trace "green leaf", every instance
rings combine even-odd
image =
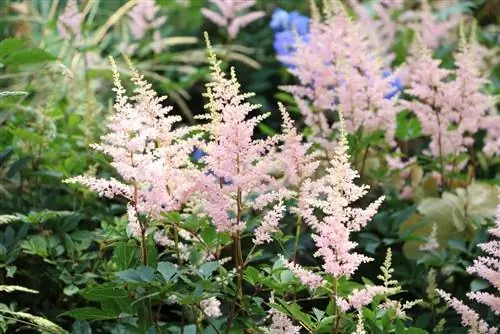
[[[116,273],[116,276],[121,279],[128,282],[140,283],[145,282],[151,282],[154,278],[154,270],[150,267],[144,266],[140,266],[136,269],[129,269]]]
[[[212,274],[219,266],[219,264],[217,261],[213,261],[211,262],[207,262],[202,265],[199,270],[199,272],[204,279],[208,279]]]
[[[65,295],[70,296],[74,295],[79,292],[79,288],[76,286],[72,284],[73,285],[66,286],[63,291]]]
[[[89,323],[87,321],[81,320],[76,320],[73,324],[72,329],[72,333],[75,334],[92,334],[92,330]]]
[[[177,267],[173,264],[169,262],[159,262],[158,265],[157,269],[163,277],[167,283],[172,280],[172,279],[175,275],[177,272]]]
[[[422,329],[413,327],[411,327],[406,330],[406,333],[409,334],[428,334],[428,332]]]
[[[130,267],[136,254],[136,248],[132,245],[131,245],[126,242],[117,242],[114,247],[113,260],[117,265],[119,270],[124,270]]]
[[[0,63],[5,58],[11,53],[19,49],[24,45],[25,41],[21,39],[17,38],[8,38],[1,41],[0,42]]]
[[[32,64],[41,63],[47,61],[52,61],[58,59],[55,56],[41,49],[36,48],[32,49],[16,51],[10,54],[7,58],[3,60],[3,63],[8,66],[16,66],[28,64]]]
[[[131,282],[138,283],[142,282],[142,280],[136,270],[132,269],[126,269],[128,270],[121,271],[116,273],[115,275],[122,280],[127,282]]]
[[[85,289],[82,294],[85,299],[92,301],[100,301],[108,299],[128,298],[129,296],[127,290],[122,287],[118,287],[115,285],[108,284],[104,284],[87,289]]]
[[[39,235],[34,236],[27,240],[22,242],[21,246],[24,251],[29,254],[34,254],[38,255],[42,257],[47,257],[48,255],[48,246],[47,241],[43,236]]]
[[[110,314],[100,309],[93,307],[84,307],[64,312],[59,316],[68,316],[72,317],[76,319],[85,320],[102,320],[113,319],[117,317]]]
[[[473,292],[483,290],[489,287],[490,285],[488,282],[482,279],[474,279],[470,284],[470,290]]]

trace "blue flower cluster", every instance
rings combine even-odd
[[[391,99],[399,93],[402,93],[404,88],[402,83],[399,77],[395,77],[391,83],[391,87],[392,87],[391,91],[387,92],[384,96],[385,99]],[[383,73],[383,77],[385,78],[393,74],[391,72],[390,70],[384,70]]]
[[[280,8],[274,10],[270,24],[270,26],[274,33],[274,41],[273,45],[278,56],[284,56],[292,54],[294,51],[295,38],[297,33],[301,37],[304,42],[308,42],[309,22],[309,17],[302,15],[296,11],[294,11],[289,13]]]

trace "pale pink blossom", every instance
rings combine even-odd
[[[58,17],[57,24],[57,28],[61,38],[69,40],[69,39],[74,38],[76,43],[80,44],[82,39],[81,32],[81,26],[83,22],[84,18],[84,14],[79,12],[77,2],[76,0],[69,0],[64,10],[63,14]]]
[[[222,316],[222,313],[220,309],[220,301],[219,301],[214,297],[210,297],[210,298],[203,300],[200,302],[200,306],[205,315],[212,318],[216,318]]]
[[[350,206],[366,194],[368,187],[356,185],[354,181],[358,176],[357,172],[351,168],[349,160],[347,140],[345,131],[342,125],[341,130],[341,137],[337,145],[334,156],[330,162],[330,166],[326,171],[325,175],[315,180],[305,181],[302,186],[300,197],[302,201],[299,208],[300,214],[304,217],[304,221],[313,229],[312,237],[315,242],[317,249],[314,255],[322,258],[324,262],[323,267],[326,273],[330,274],[337,278],[343,276],[348,278],[353,274],[360,264],[373,260],[368,257],[353,251],[357,243],[350,240],[350,234],[362,229],[376,213],[384,198],[380,198],[364,209]],[[322,212],[324,217],[318,220],[312,213],[314,209]]]
[[[462,14],[454,14],[444,20],[440,19],[427,0],[422,0],[418,9],[406,11],[400,18],[401,21],[404,27],[408,26],[421,36],[423,41],[428,48],[435,48],[439,45],[441,41],[449,39],[450,34],[453,29],[456,28],[463,19]],[[450,1],[446,1],[446,6],[451,6]]]
[[[228,35],[232,38],[235,38],[241,29],[251,23],[259,19],[266,14],[262,11],[255,11],[243,14],[242,12],[255,4],[255,0],[209,0],[209,2],[213,4],[218,8],[219,12],[213,11],[204,7],[202,10],[202,14],[215,24],[221,27],[227,27]]]
[[[129,18],[129,27],[133,37],[135,40],[139,40],[144,37],[148,30],[153,29],[153,30],[157,29],[163,25],[166,20],[166,16],[162,16],[156,17],[160,9],[154,0],[142,0],[137,2],[137,3],[127,14]]]
[[[307,124],[312,128],[314,137],[325,143],[324,139],[330,137],[332,131],[338,127],[338,123],[331,124],[335,116],[333,112],[340,105],[343,111],[347,132],[353,133],[361,129],[366,133],[383,130],[387,140],[393,143],[395,127],[395,116],[397,112],[396,98],[385,98],[386,94],[393,90],[394,75],[384,76],[385,65],[379,53],[372,45],[361,24],[350,19],[344,8],[337,8],[332,15],[323,20],[313,18],[311,21],[308,42],[297,39],[294,52],[290,55],[281,57],[282,61],[291,65],[290,71],[299,81],[297,85],[280,87],[284,90],[294,95]]]
[[[393,11],[401,9],[403,5],[403,0],[391,0],[372,2],[372,7],[368,9],[367,5],[355,0],[349,0],[349,6],[353,9],[357,16],[357,20],[364,28],[369,37],[373,48],[379,49],[384,54],[386,64],[390,64],[390,63],[394,57],[391,53],[390,50],[395,40],[398,29],[398,24],[391,17]]]
[[[497,333],[498,329],[494,327],[490,327],[475,311],[471,309],[456,298],[447,293],[443,291],[438,289],[437,292],[461,317],[462,321],[462,325],[469,328],[469,333],[472,334],[492,334]]]
[[[271,323],[270,327],[265,330],[265,333],[270,334],[300,334],[300,326],[294,326],[291,320],[287,316],[280,312],[272,308],[269,312],[271,316]]]
[[[486,130],[485,147],[486,152],[492,154],[493,143],[499,139],[496,129],[500,129],[500,116],[496,115],[491,98],[482,91],[483,86],[486,81],[479,71],[477,55],[474,51],[476,44],[463,41],[459,51],[455,56],[457,70],[443,69],[440,65],[440,60],[432,58],[432,52],[419,42],[413,47],[413,55],[408,59],[409,77],[409,86],[406,92],[414,97],[411,101],[402,101],[401,105],[414,113],[420,121],[423,135],[429,136],[431,140],[429,147],[431,155],[437,157],[445,157],[449,155],[456,155],[467,151],[467,148],[474,144],[474,134],[482,129]]]
[[[500,204],[497,208],[496,225],[488,231],[496,239],[479,245],[482,250],[488,254],[474,260],[473,265],[467,268],[468,272],[486,280],[493,286],[494,294],[487,292],[469,292],[467,296],[472,299],[489,307],[495,314],[500,315],[500,223]],[[469,333],[473,334],[480,333],[497,333],[498,329],[487,324],[479,315],[456,298],[452,297],[447,293],[441,290],[436,290],[439,294],[455,311],[461,315],[463,325],[470,328]]]
[[[204,173],[199,182],[199,191],[204,210],[211,218],[218,231],[237,232],[242,230],[247,226],[241,215],[242,205],[251,207],[255,198],[254,194],[263,194],[275,190],[276,183],[270,173],[273,168],[273,157],[269,153],[275,144],[274,139],[264,140],[253,139],[253,133],[256,126],[268,115],[264,114],[253,117],[249,117],[250,112],[260,107],[245,101],[254,94],[240,92],[240,86],[232,68],[230,79],[220,70],[220,63],[216,58],[211,48],[209,48],[212,74],[212,80],[207,86],[207,96],[210,100],[206,106],[209,113],[200,117],[212,120],[201,128],[208,133],[209,140],[202,148],[206,154],[201,160],[204,165]]]
[[[141,226],[141,225],[138,218],[138,213],[132,204],[128,203],[127,206],[127,211],[128,223],[127,228],[130,234],[133,238],[140,238],[142,234],[143,230],[143,226]]]
[[[101,137],[101,143],[91,145],[96,150],[105,153],[111,160],[111,164],[120,176],[121,181],[111,178],[107,180],[86,176],[78,176],[65,181],[85,185],[102,196],[110,198],[117,196],[125,198],[130,202],[129,213],[132,207],[139,214],[143,214],[148,217],[158,217],[161,213],[178,210],[188,201],[195,188],[195,181],[200,172],[195,169],[189,157],[196,138],[184,139],[189,130],[181,127],[174,129],[174,124],[180,121],[180,117],[171,115],[172,106],[163,106],[164,97],[159,97],[151,88],[151,84],[145,81],[141,75],[134,70],[132,80],[135,85],[134,96],[128,97],[122,85],[116,67],[113,61],[114,78],[116,97],[114,106],[115,112],[109,117],[108,133]],[[129,214],[132,235],[136,236],[138,230],[137,223],[132,217],[137,216]]]
[[[325,284],[325,282],[322,277],[315,273],[311,271],[304,268],[296,263],[287,261],[284,257],[280,256],[281,261],[284,263],[285,267],[291,271],[294,275],[298,277],[302,284],[306,285],[313,289],[320,287]]]
[[[265,214],[262,219],[261,224],[255,231],[253,241],[254,244],[259,245],[271,242],[271,234],[279,230],[279,222],[283,217],[286,209],[282,201],[280,202],[267,212]]]

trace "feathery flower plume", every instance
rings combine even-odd
[[[64,10],[63,14],[58,17],[57,24],[57,28],[61,38],[68,40],[74,37],[77,44],[81,43],[82,36],[81,35],[81,26],[83,22],[84,18],[84,14],[79,12],[76,0],[69,0]]]
[[[361,129],[369,133],[382,129],[386,134],[387,140],[392,140],[395,130],[396,98],[387,98],[389,92],[393,91],[394,76],[385,71],[384,62],[372,45],[361,24],[352,20],[339,2],[333,2],[332,14],[328,12],[325,19],[317,18],[311,20],[307,43],[297,39],[294,52],[287,56],[278,58],[292,67],[288,70],[300,80],[298,85],[281,87],[286,91],[294,95],[301,110],[308,122],[316,121],[315,132],[322,131],[320,137],[328,138],[332,129],[327,120],[332,118],[332,111],[340,104],[343,109],[347,131],[351,133]],[[305,104],[303,100],[311,102],[312,108],[304,108]],[[324,116],[315,115],[324,112]]]
[[[101,195],[109,198],[122,197],[128,200],[129,230],[133,236],[137,236],[140,229],[144,230],[137,218],[140,213],[156,218],[163,212],[178,210],[188,199],[194,188],[194,179],[198,173],[192,166],[189,157],[194,141],[183,139],[189,130],[185,128],[173,129],[174,124],[180,121],[180,116],[169,115],[173,107],[161,105],[166,97],[160,97],[151,89],[151,85],[135,69],[132,78],[136,88],[132,97],[128,97],[121,83],[115,63],[112,61],[116,98],[114,106],[115,112],[109,119],[109,132],[101,138],[101,143],[91,145],[96,150],[104,153],[111,158],[111,164],[121,177],[122,182],[113,178],[109,180],[88,176],[78,176],[64,181],[70,183],[81,183]]]
[[[156,17],[159,11],[159,7],[154,0],[140,0],[127,14],[130,21],[129,25],[132,35],[135,40],[139,40],[143,38],[149,29],[157,29],[166,22],[166,16],[162,16]]]
[[[422,36],[423,43],[428,47],[432,49],[436,48],[440,43],[441,41],[446,40],[452,30],[458,26],[463,19],[462,14],[456,14],[452,15],[445,20],[440,19],[427,0],[422,0],[419,8],[415,10],[407,10],[400,18],[403,24],[412,28],[418,35]],[[447,1],[444,7],[450,7],[454,1]]]
[[[468,272],[486,280],[490,283],[495,291],[494,294],[487,292],[470,292],[466,295],[471,299],[488,306],[495,314],[500,315],[500,204],[497,207],[496,226],[488,230],[490,235],[496,239],[479,245],[482,250],[487,253],[487,256],[481,256],[474,260],[473,265],[466,269]],[[475,312],[459,300],[447,293],[441,290],[437,290],[438,294],[458,313],[461,315],[463,325],[470,328],[469,333],[473,334],[480,333],[497,333],[498,328],[490,326]]]
[[[385,58],[386,64],[389,64],[395,56],[391,54],[390,50],[395,40],[398,28],[397,22],[394,21],[391,16],[393,11],[401,9],[403,6],[403,0],[382,1],[372,2],[369,9],[366,5],[354,0],[349,0],[349,5],[353,10],[356,13],[359,23],[363,25],[370,39],[372,47],[381,51]]]
[[[215,318],[222,316],[222,313],[220,309],[220,301],[219,301],[214,297],[210,297],[210,298],[203,300],[200,302],[200,306],[202,310],[208,317]]]
[[[250,112],[261,107],[245,101],[254,94],[240,92],[240,86],[232,68],[230,78],[226,78],[206,36],[211,72],[211,81],[207,86],[207,96],[209,101],[205,107],[209,113],[200,117],[212,121],[201,128],[209,134],[209,141],[201,147],[205,154],[199,161],[204,164],[205,172],[200,181],[201,187],[201,200],[206,213],[210,216],[218,231],[235,232],[243,230],[247,224],[242,220],[242,203],[245,207],[252,206],[251,194],[263,194],[270,190],[275,182],[270,175],[272,168],[272,156],[266,155],[274,145],[274,140],[255,140],[252,138],[255,127],[269,115],[265,113],[255,117],[249,117]],[[268,216],[270,225],[276,227],[276,223],[283,210],[279,208],[273,213]],[[259,241],[265,241],[267,237],[261,236]],[[260,203],[262,208],[269,203]],[[271,200],[280,200],[276,196]]]
[[[315,289],[325,284],[325,282],[321,276],[310,271],[295,263],[287,261],[284,257],[280,255],[280,260],[284,263],[285,267],[297,276],[301,282],[303,284],[310,287],[311,289]]]
[[[206,8],[201,9],[202,14],[215,24],[221,27],[226,27],[229,35],[233,40],[242,28],[259,19],[266,14],[262,11],[255,11],[243,14],[240,14],[240,12],[251,7],[255,4],[256,0],[209,0],[209,2],[215,5],[219,9],[220,13],[211,10]]]
[[[486,130],[485,149],[486,153],[494,153],[494,148],[499,139],[496,129],[500,129],[500,117],[494,113],[492,99],[481,90],[486,80],[479,72],[479,60],[475,51],[476,44],[471,42],[467,43],[463,37],[459,51],[455,57],[457,69],[453,71],[441,68],[439,59],[432,58],[432,53],[418,38],[413,48],[413,55],[408,59],[409,77],[409,86],[406,92],[416,98],[410,101],[401,101],[401,105],[409,109],[416,115],[420,122],[423,134],[430,137],[431,141],[429,145],[431,155],[437,157],[458,154],[467,150],[474,142],[474,134],[481,129]]]
[[[341,116],[341,136],[335,151],[335,155],[331,161],[325,175],[318,179],[304,182],[302,196],[308,205],[299,209],[301,214],[314,232],[312,236],[318,249],[315,254],[324,260],[323,268],[325,272],[337,278],[344,276],[348,278],[352,275],[361,263],[368,262],[373,259],[353,251],[357,243],[350,240],[350,233],[358,231],[363,228],[376,213],[384,198],[381,197],[364,209],[349,207],[352,203],[360,199],[367,193],[368,185],[358,186],[353,181],[358,177],[358,173],[351,168],[349,161],[347,137],[343,123],[343,119]],[[313,210],[320,210],[324,216],[320,220],[312,215]]]
[[[287,316],[280,312],[272,308],[269,312],[271,316],[271,323],[270,327],[265,330],[265,333],[270,334],[300,334],[300,326],[294,326],[291,320]]]

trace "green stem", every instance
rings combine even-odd
[[[302,220],[301,214],[297,216],[296,225],[296,233],[294,243],[294,251],[293,260],[296,264],[297,261],[298,253],[298,248],[301,230]]]
[[[233,235],[234,249],[234,260],[237,272],[237,277],[236,294],[228,317],[228,321],[226,333],[229,333],[231,328],[236,308],[237,301],[241,301],[243,297],[243,291],[242,287],[243,281],[243,268],[244,264],[242,252],[241,241],[241,236],[239,230]],[[237,193],[237,219],[236,226],[240,226],[242,211],[242,195],[241,190],[242,189],[238,188]]]
[[[337,334],[339,333],[340,321],[340,311],[336,301],[337,291],[337,278],[334,277],[333,281],[333,285],[334,291],[333,290],[332,300],[334,303],[336,311],[335,314],[335,325],[332,329],[331,333],[333,334]]]
[[[363,154],[362,162],[361,165],[359,175],[361,181],[363,178],[366,162],[367,159],[370,146],[370,144],[368,144]]]

